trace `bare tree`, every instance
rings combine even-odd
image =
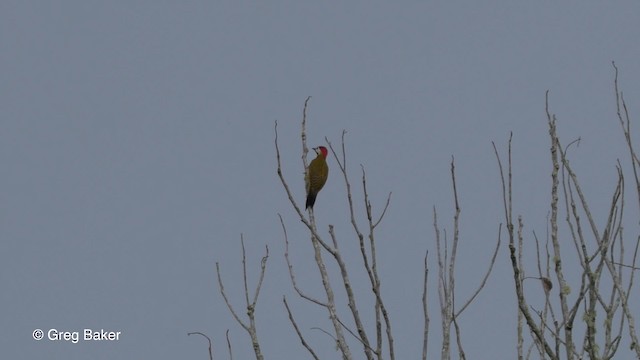
[[[551,196],[545,237],[541,240],[535,231],[526,234],[524,217],[513,212],[512,133],[509,137],[505,164],[497,145],[493,144],[500,177],[504,223],[498,224],[495,249],[477,286],[465,301],[456,300],[456,263],[459,247],[465,244],[462,223],[462,202],[457,189],[455,162],[453,157],[450,164],[453,206],[453,227],[449,233],[439,225],[437,210],[433,207],[433,224],[437,263],[437,286],[442,342],[440,346],[440,359],[450,359],[453,351],[461,359],[467,359],[459,320],[484,288],[495,264],[504,230],[508,239],[509,258],[513,276],[517,314],[515,323],[517,334],[516,352],[519,359],[537,357],[543,359],[613,359],[626,340],[630,349],[640,360],[640,350],[634,316],[638,308],[630,301],[640,245],[640,235],[630,236],[624,232],[625,206],[625,180],[631,172],[640,213],[640,180],[638,174],[640,162],[633,145],[629,112],[622,93],[618,87],[618,70],[614,63],[615,76],[614,85],[617,117],[629,152],[629,161],[616,163],[617,182],[609,191],[611,199],[604,218],[598,218],[582,188],[579,174],[570,162],[570,151],[580,140],[562,143],[557,132],[558,120],[550,111],[548,91],[545,98],[546,121],[549,128],[551,177],[549,191]],[[345,132],[337,149],[325,137],[345,186],[349,220],[359,252],[360,264],[346,263],[342,247],[344,234],[338,234],[332,224],[327,225],[326,235],[321,235],[312,209],[307,212],[298,205],[282,163],[276,122],[274,127],[277,174],[297,219],[303,224],[319,275],[323,291],[321,295],[311,295],[299,282],[291,257],[286,219],[279,215],[286,263],[296,299],[283,298],[283,305],[294,332],[312,359],[319,359],[318,352],[306,338],[305,329],[290,307],[291,301],[300,301],[325,309],[331,324],[331,330],[313,327],[331,336],[342,359],[365,358],[369,360],[396,359],[392,320],[393,304],[386,303],[378,268],[379,256],[376,250],[376,229],[381,223],[391,203],[391,192],[378,213],[374,212],[369,196],[365,167],[360,164],[362,204],[355,204],[347,159]],[[219,266],[216,262],[219,289],[233,317],[248,333],[257,359],[262,359],[255,318],[255,311],[268,257],[268,247],[262,260],[258,283],[252,298],[248,290],[244,243],[241,237],[244,290],[248,321],[242,319],[236,312],[224,289]],[[422,360],[428,357],[430,327],[428,250],[425,255],[422,283],[422,311],[424,319],[422,349]],[[302,170],[307,170],[307,98],[303,107],[301,124]],[[351,273],[364,273],[370,291],[355,292]],[[535,291],[543,294],[544,303],[534,305],[532,298]],[[572,284],[568,275],[579,270],[579,284]],[[524,258],[537,260],[534,269],[527,268]],[[230,342],[227,335],[229,354],[232,358]],[[372,308],[362,306],[363,303],[372,304]]]
[[[512,210],[511,157],[511,139],[508,148],[508,161],[506,177],[497,148],[495,151],[501,175],[505,218],[508,230],[510,255],[518,305],[518,359],[531,356],[530,350],[525,354],[523,343],[523,322],[532,336],[532,344],[538,351],[540,358],[561,359],[581,359],[587,356],[592,359],[610,359],[614,357],[625,334],[631,339],[630,349],[640,358],[634,317],[630,307],[629,297],[633,284],[635,267],[640,238],[635,237],[631,259],[625,253],[627,239],[623,231],[625,177],[622,166],[619,162],[616,168],[618,180],[611,193],[611,200],[603,226],[598,228],[596,217],[590,208],[588,199],[582,189],[578,175],[571,165],[568,153],[570,148],[580,140],[573,141],[563,147],[557,133],[557,117],[550,113],[547,91],[546,102],[546,112],[549,129],[552,170],[551,177],[550,234],[546,245],[546,267],[544,271],[539,249],[539,242],[534,233],[538,263],[538,277],[526,277],[521,255],[528,251],[523,242],[523,218],[518,216],[516,233]],[[630,154],[630,163],[638,191],[637,168],[639,163],[633,147],[629,130],[630,124],[629,115],[617,82],[617,69],[613,64],[616,72],[615,83],[618,116]],[[546,300],[543,309],[537,309],[530,305],[524,289],[524,279],[540,279]],[[575,255],[581,270],[581,281],[577,290],[573,289],[566,278],[566,266]],[[564,225],[570,235],[575,254],[571,256],[564,253],[567,248],[560,235],[559,228]],[[552,294],[553,285],[550,277],[554,277],[558,284],[557,294]],[[557,301],[551,301],[550,296],[557,296]],[[640,191],[636,192],[640,200]]]

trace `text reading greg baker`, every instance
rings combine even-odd
[[[46,331],[46,337],[51,341],[68,341],[72,343],[77,343],[81,340],[86,341],[120,341],[121,331],[105,331],[103,328],[98,331],[90,329],[83,329],[82,333],[79,331],[63,331],[53,328]],[[42,330],[36,329],[33,333],[34,340],[41,340],[45,334]]]

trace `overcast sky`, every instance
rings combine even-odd
[[[606,2],[491,1],[323,2],[275,1],[256,3],[205,1],[71,1],[49,2],[3,1],[0,5],[0,259],[1,352],[6,359],[207,359],[206,341],[185,334],[199,330],[213,338],[215,358],[227,359],[224,333],[229,328],[235,359],[253,358],[249,338],[230,315],[217,288],[214,262],[219,261],[229,296],[244,316],[239,239],[244,233],[251,285],[255,284],[265,245],[271,250],[257,311],[258,331],[265,356],[270,359],[308,358],[289,324],[281,299],[286,294],[305,334],[324,360],[338,358],[332,338],[311,327],[331,328],[324,310],[295,296],[284,263],[279,212],[288,228],[292,257],[300,283],[308,292],[321,297],[319,278],[312,261],[309,239],[275,175],[274,123],[277,119],[284,172],[299,204],[304,202],[299,125],[304,101],[310,95],[307,133],[310,147],[323,144],[325,136],[336,146],[344,129],[355,200],[361,204],[360,163],[366,167],[374,212],[380,211],[389,192],[393,192],[390,209],[377,234],[383,291],[392,320],[398,359],[418,359],[422,347],[421,287],[423,255],[429,249],[432,321],[430,345],[436,359],[440,344],[432,208],[437,207],[442,228],[452,229],[452,203],[449,163],[455,157],[461,208],[461,243],[457,283],[459,299],[466,299],[478,283],[490,257],[503,216],[497,170],[491,140],[503,151],[513,130],[514,212],[523,215],[529,240],[533,231],[544,236],[549,205],[550,169],[544,95],[549,90],[550,110],[557,114],[559,132],[565,143],[580,137],[582,143],[571,153],[595,207],[608,202],[615,179],[615,160],[625,156],[615,112],[612,60],[620,69],[620,84],[635,120],[640,116],[640,4],[636,1]],[[504,243],[488,286],[461,318],[467,354],[472,359],[512,359],[515,354],[515,301],[507,248]],[[356,290],[369,291],[348,219],[344,187],[334,160],[329,158],[330,176],[314,207],[321,234],[333,223],[352,270]],[[81,332],[86,328],[121,332],[119,341],[49,341],[46,336],[49,329]],[[33,341],[32,331],[43,329],[45,340]],[[635,232],[637,221],[626,228]]]

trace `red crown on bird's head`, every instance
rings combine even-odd
[[[322,153],[322,154],[325,159],[328,155],[328,151],[327,148],[323,146],[319,146],[319,147],[313,149],[317,152],[315,153]]]

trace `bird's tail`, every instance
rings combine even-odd
[[[311,192],[307,195],[306,204],[306,209],[313,208],[316,198],[316,193]]]

